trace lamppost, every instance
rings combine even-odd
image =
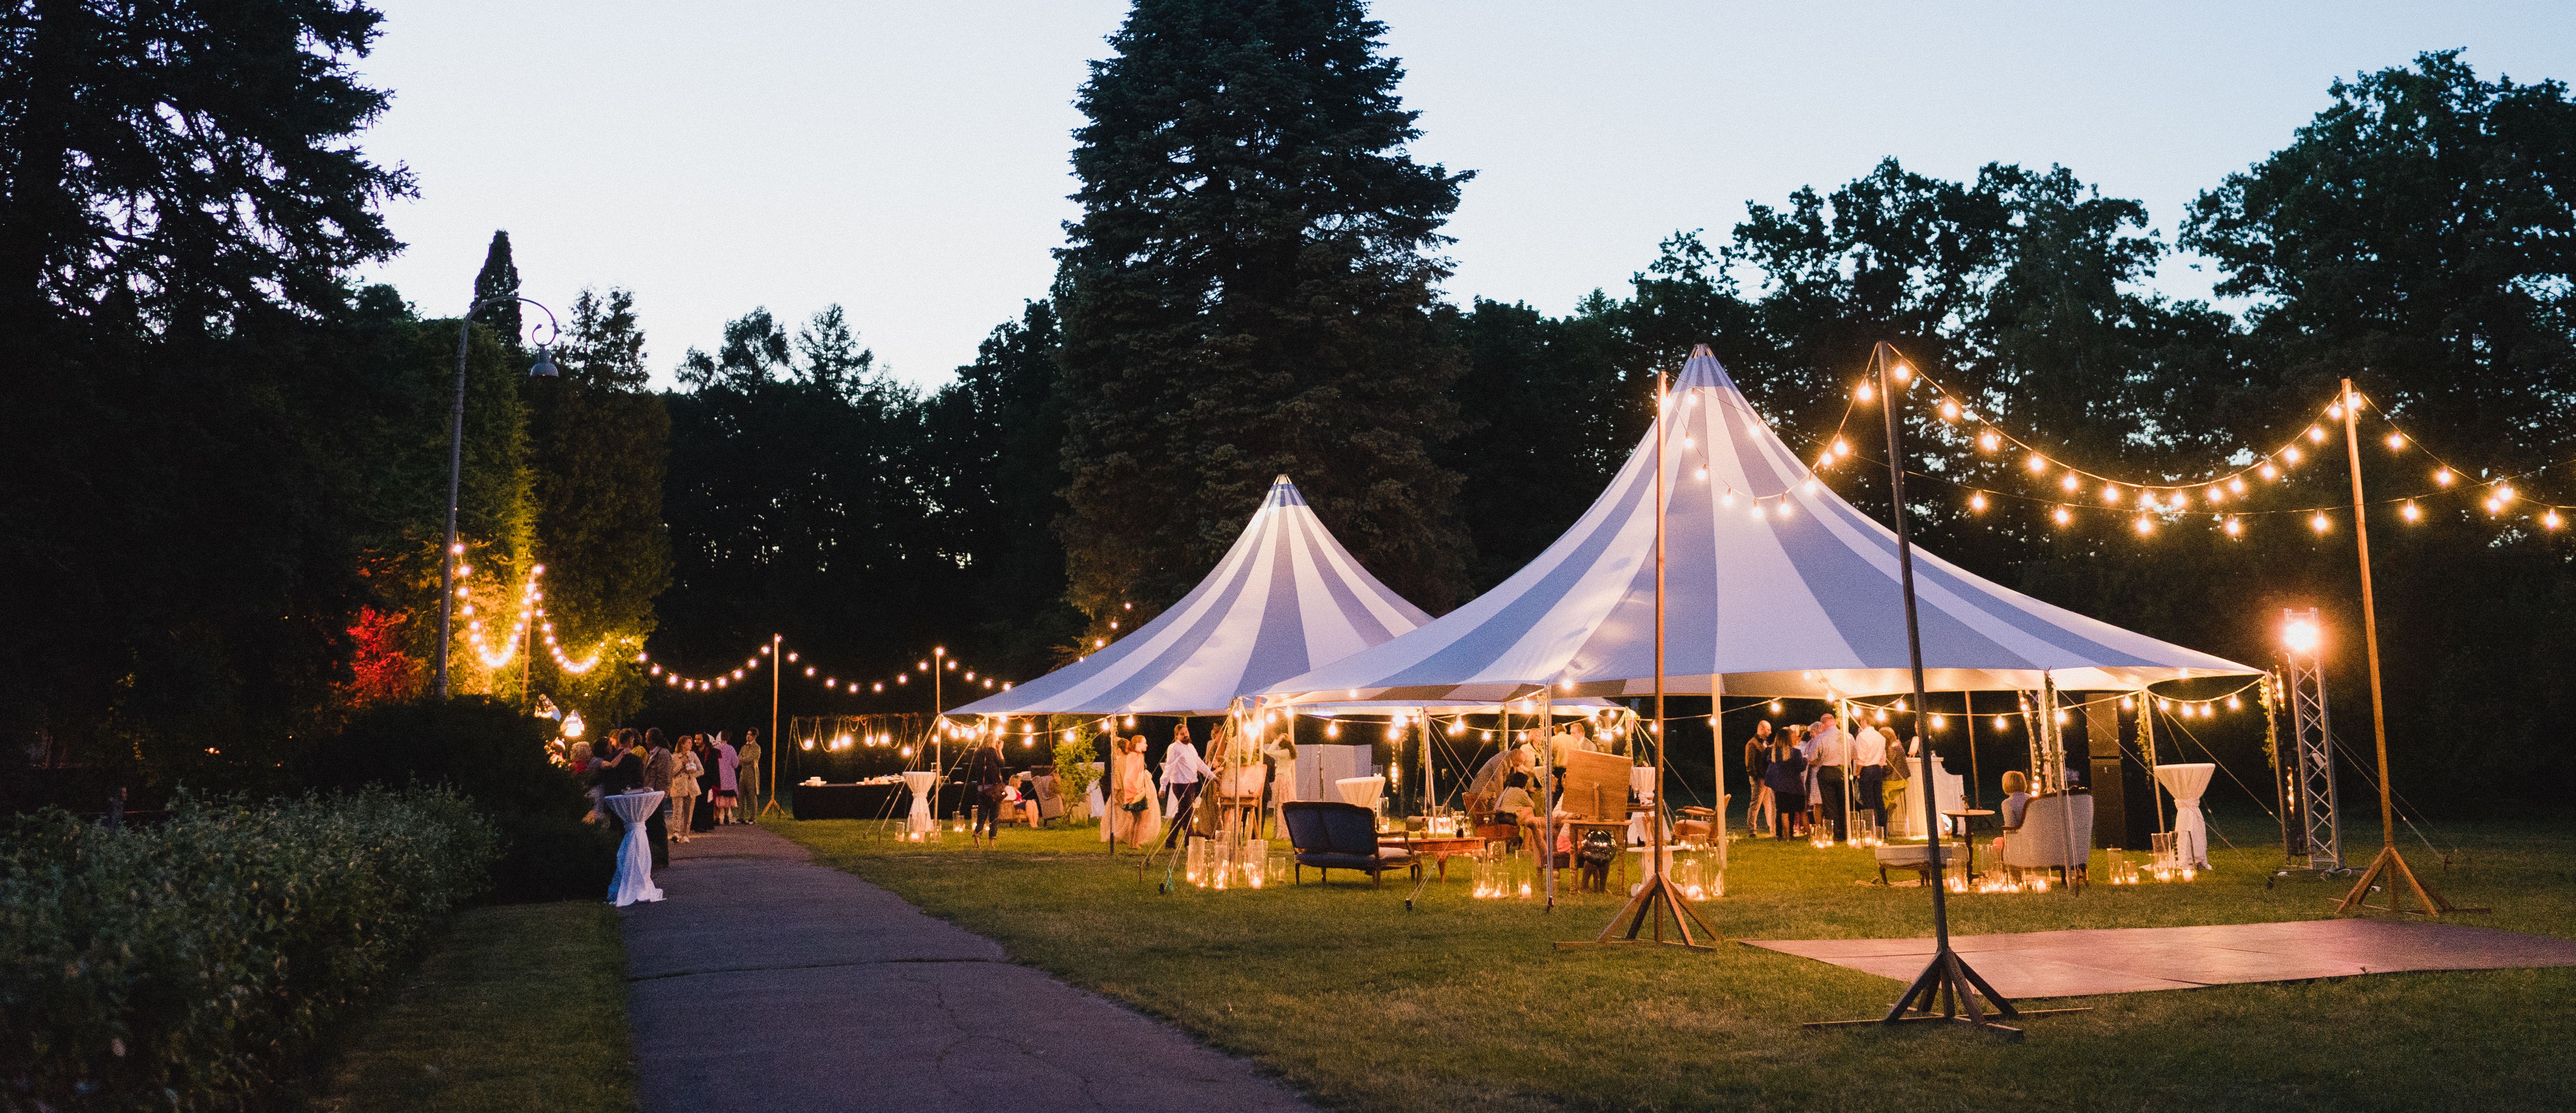
[[[476,299],[460,321],[454,394],[451,411],[450,465],[447,488],[444,540],[441,567],[441,604],[435,660],[434,694],[443,701],[449,694],[448,664],[456,589],[454,581],[457,558],[463,554],[457,539],[457,521],[461,468],[461,454],[470,330],[473,317],[485,308],[514,301],[534,306],[547,314],[547,341],[539,344],[535,361],[529,373],[531,377],[555,377],[559,373],[549,354],[551,345],[559,336],[559,327],[550,309],[531,299],[512,294]]]

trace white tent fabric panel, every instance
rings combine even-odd
[[[1664,460],[1666,551],[1666,692],[1809,697],[1892,693],[1911,689],[1894,533],[1842,500],[1772,433],[1703,345],[1687,362],[1669,397]],[[1514,698],[1546,686],[1558,695],[1635,696],[1653,691],[1654,430],[1650,430],[1608,488],[1570,529],[1530,564],[1485,595],[1415,631],[1266,689],[1265,695],[1296,701]],[[2064,690],[2126,689],[2192,676],[2253,675],[2258,670],[2122,629],[2002,588],[1916,547],[1916,581],[1928,688],[1935,690],[2036,689],[2047,674]]]
[[[1336,541],[1284,474],[1276,479],[1245,529],[1214,569],[1183,599],[1143,626],[1070,666],[948,712],[952,715],[1108,714],[1223,714],[1237,697],[1410,631],[1429,617],[1376,580]]]

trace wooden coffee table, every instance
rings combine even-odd
[[[1448,857],[1481,853],[1486,841],[1473,835],[1463,836],[1441,836],[1389,837],[1380,839],[1382,844],[1399,846],[1409,851],[1418,858],[1427,856],[1433,859],[1440,879],[1445,882],[1445,864]]]
[[[1943,816],[1961,820],[1962,834],[1961,838],[1967,845],[1966,867],[1968,878],[1975,879],[1978,875],[1975,863],[1976,840],[1975,818],[1997,815],[1994,810],[1970,808],[1966,809],[1947,809],[1940,812]]]

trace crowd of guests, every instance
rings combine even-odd
[[[1792,724],[1776,732],[1770,720],[1761,720],[1743,755],[1749,776],[1748,822],[1757,836],[1766,829],[1782,840],[1813,837],[1821,825],[1837,842],[1849,839],[1847,815],[1869,814],[1879,831],[1886,831],[1891,807],[1897,803],[1909,774],[1907,745],[1894,732],[1864,723],[1856,735],[1844,731],[1835,712],[1828,711],[1812,724]]]
[[[564,754],[565,765],[586,785],[592,807],[585,822],[617,824],[621,821],[600,806],[603,797],[647,790],[663,792],[665,797],[645,824],[656,867],[667,865],[670,842],[686,842],[721,825],[751,823],[756,816],[763,752],[756,731],[747,731],[739,748],[723,733],[683,735],[667,743],[659,728],[614,730],[597,748],[586,741],[574,741]]]

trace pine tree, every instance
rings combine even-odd
[[[496,230],[487,250],[487,257],[474,282],[474,299],[479,302],[489,299],[502,299],[475,315],[476,320],[489,326],[504,339],[504,344],[516,351],[522,340],[521,304],[515,299],[520,289],[520,278],[512,257],[511,241],[506,230]]]
[[[1393,91],[1402,70],[1377,50],[1383,29],[1357,0],[1139,0],[1077,98],[1086,117],[1073,158],[1083,213],[1059,254],[1069,513],[1061,520],[1074,603],[1100,620],[1128,600],[1147,611],[1172,602],[1213,565],[1276,474],[1291,475],[1325,523],[1388,585],[1436,612],[1458,601],[1469,544],[1453,510],[1459,478],[1433,460],[1428,448],[1452,435],[1457,415],[1445,392],[1463,365],[1430,316],[1449,264],[1431,253],[1469,175],[1415,162],[1404,149],[1420,133]]]

